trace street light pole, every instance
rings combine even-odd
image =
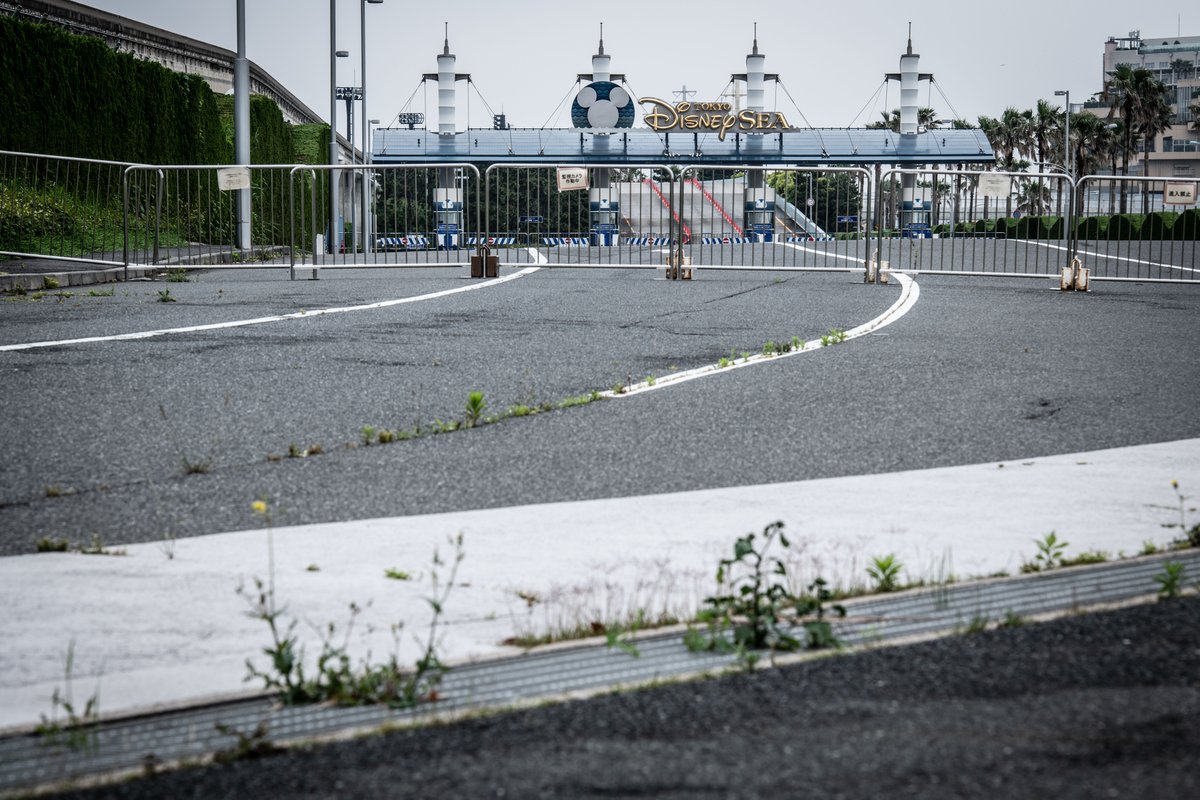
[[[362,125],[362,135],[361,140],[365,149],[367,147],[368,139],[367,84],[366,27],[365,4],[382,4],[384,0],[360,0],[361,55]],[[371,253],[369,238],[369,227],[366,223],[369,217],[368,183],[365,172],[361,175],[362,191],[362,212],[364,224],[362,238],[363,254]],[[363,164],[367,163],[369,159],[369,153],[364,150]]]
[[[1065,125],[1064,143],[1065,147],[1064,152],[1064,162],[1067,169],[1068,175],[1073,174],[1073,165],[1071,159],[1070,134],[1070,95],[1069,90],[1055,90],[1055,96],[1065,96],[1065,111],[1064,115]]]
[[[336,166],[338,162],[338,146],[336,136],[337,97],[336,64],[337,55],[336,40],[336,0],[330,0],[330,110],[330,138],[329,161],[330,165]],[[332,168],[329,172],[329,200],[328,253],[333,256],[337,252],[338,200],[338,191],[336,170]]]

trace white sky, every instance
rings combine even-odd
[[[569,103],[551,118],[579,72],[589,72],[601,21],[613,72],[625,73],[635,94],[668,98],[683,85],[698,91],[693,101],[716,99],[733,72],[743,72],[756,20],[767,72],[778,72],[805,118],[816,127],[863,126],[886,108],[883,92],[873,100],[885,72],[896,71],[911,20],[915,52],[959,115],[973,121],[981,114],[998,116],[1009,104],[1026,109],[1066,88],[1077,103],[1101,88],[1103,41],[1136,29],[1149,38],[1200,33],[1200,14],[1192,3],[1157,0],[1143,4],[1114,0],[1011,0],[1001,3],[943,0],[903,3],[874,0],[823,3],[767,0],[760,2],[613,0],[601,4],[574,0],[443,0],[439,3],[387,0],[381,5],[367,5],[368,115],[388,123],[417,86],[420,74],[436,71],[435,56],[442,51],[443,22],[449,22],[451,50],[458,56],[458,72],[470,72],[482,96],[515,127],[569,126]],[[329,112],[329,3],[324,0],[247,0],[247,54],[323,117]],[[90,5],[228,48],[236,49],[236,0],[91,0]],[[338,84],[357,84],[360,59],[360,0],[337,0],[339,47],[352,55],[339,61]],[[418,92],[410,110],[426,111],[430,124],[436,123],[436,86]],[[792,125],[803,125],[787,97],[768,86],[767,105],[785,113]],[[945,119],[957,116],[937,92],[922,88],[920,99]],[[472,90],[469,121],[473,127],[490,127],[490,117]],[[898,84],[887,90],[886,107],[899,107]],[[344,104],[339,103],[339,130],[345,131]],[[460,93],[459,128],[466,122]]]

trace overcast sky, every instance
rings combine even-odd
[[[769,86],[766,106],[784,112],[793,125],[803,125],[796,108],[815,127],[862,126],[899,101],[898,84],[880,92],[884,73],[897,70],[910,22],[922,72],[933,72],[937,87],[920,91],[921,104],[933,106],[940,118],[998,116],[1007,105],[1028,108],[1066,88],[1077,103],[1101,88],[1103,41],[1139,29],[1145,37],[1200,35],[1200,12],[1194,2],[1106,0],[1010,0],[1000,3],[960,0],[822,2],[710,0],[610,0],[606,3],[535,0],[387,0],[381,5],[367,5],[367,79],[369,117],[390,122],[417,87],[422,73],[434,72],[446,21],[459,72],[469,72],[483,98],[515,127],[569,126],[569,104],[554,112],[573,88],[576,73],[589,72],[601,21],[613,72],[625,73],[634,94],[669,99],[684,85],[697,92],[692,101],[716,99],[733,72],[743,72],[757,21],[760,51],[766,55],[766,71],[778,73],[795,102]],[[247,0],[247,55],[325,118],[329,110],[329,0]],[[90,5],[231,49],[236,49],[236,0],[91,0]],[[337,0],[338,49],[350,50],[351,58],[339,60],[338,84],[355,85],[360,71],[360,0]],[[417,91],[410,110],[426,112],[431,125],[436,123],[436,86]],[[490,127],[490,117],[474,91],[470,92],[470,125]],[[339,104],[339,130],[345,131],[344,104]],[[459,128],[467,120],[460,93]]]

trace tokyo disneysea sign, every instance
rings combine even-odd
[[[719,102],[682,102],[673,104],[653,97],[639,98],[639,104],[652,104],[653,108],[643,114],[643,119],[650,128],[659,132],[677,131],[717,132],[719,140],[724,140],[728,132],[753,133],[787,130],[792,128],[782,113],[745,110],[735,113],[729,103]]]

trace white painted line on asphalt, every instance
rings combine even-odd
[[[541,266],[531,266],[509,275],[483,282],[427,294],[378,302],[364,305],[337,307],[272,316],[176,328],[144,331],[113,335],[4,345],[0,345],[0,352],[114,341],[139,340],[174,334],[203,332],[344,313],[371,310],[436,299],[460,293],[487,288],[515,280],[539,270]]]
[[[1195,274],[1200,274],[1200,270],[1182,266],[1142,260],[1082,249],[1078,251],[1084,255],[1116,261],[1174,270]],[[1065,247],[1044,242],[1028,241],[1025,243],[1065,252]]]
[[[606,398],[620,398],[665,388],[699,378],[821,349],[823,345],[818,341],[807,342],[799,349],[774,355],[755,354],[724,366],[712,364],[655,378],[653,382],[643,381],[626,388],[620,393],[610,390],[599,393]],[[920,288],[916,281],[908,275],[892,271],[891,276],[901,283],[901,294],[898,300],[879,316],[845,332],[845,341],[873,333],[898,320],[911,310],[919,298]]]
[[[837,253],[831,253],[822,249],[798,245],[794,243],[782,242],[774,242],[778,246],[795,249],[800,251],[853,262],[857,264],[863,264],[863,256],[849,256]]]

